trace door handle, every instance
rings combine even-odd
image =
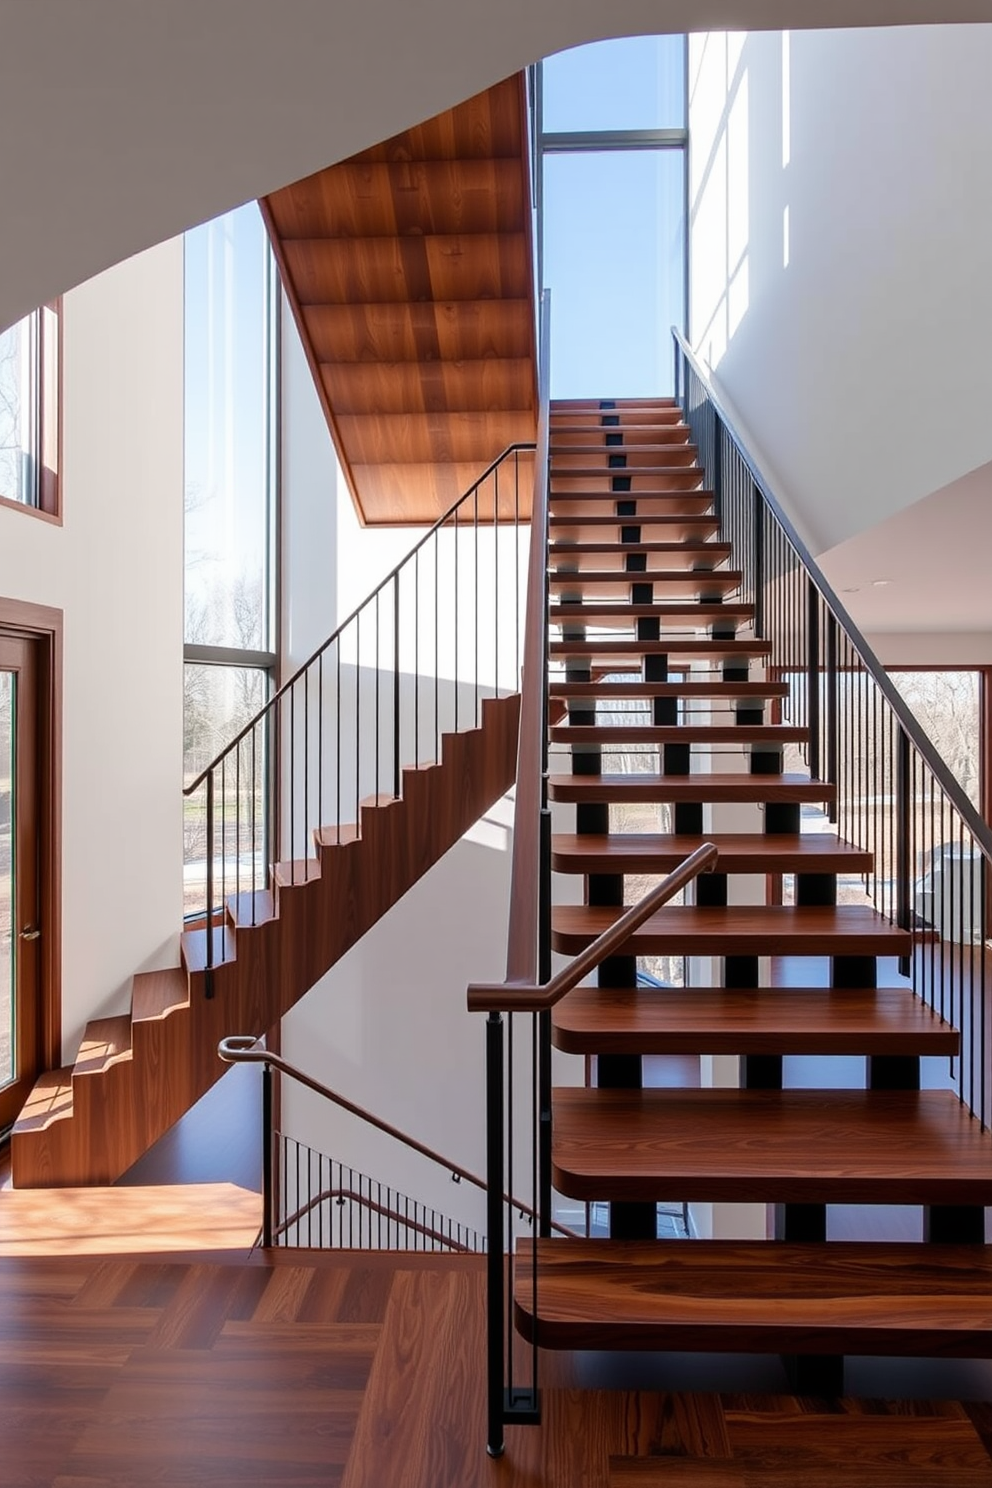
[[[27,941],[33,941],[39,939],[42,932],[38,929],[33,927],[28,927],[20,932],[19,939]]]

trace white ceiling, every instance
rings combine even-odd
[[[0,0],[0,328],[36,304],[184,228],[311,172],[454,104],[542,55],[606,35],[734,28],[767,29],[991,20],[992,0],[607,0],[363,0],[361,5],[309,0]]]
[[[871,634],[925,631],[963,634],[992,631],[992,585],[988,537],[992,512],[992,465],[986,464],[870,529],[834,547],[819,558],[820,567],[857,624]]]

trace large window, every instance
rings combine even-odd
[[[686,152],[688,147],[685,36],[662,36],[597,43],[557,55],[541,63],[536,94],[542,281],[551,288],[553,328],[552,393],[554,397],[663,396],[672,394],[671,325],[685,325],[687,277]]]
[[[269,697],[277,662],[275,556],[277,479],[277,300],[275,271],[266,232],[256,205],[252,203],[187,233],[185,241],[185,778],[189,784],[215,759]],[[187,908],[202,908],[206,858],[206,819],[203,799],[188,798],[184,823]],[[259,757],[236,763],[225,789],[249,790],[253,797],[251,854],[264,854],[267,793]]]
[[[55,517],[59,516],[58,459],[58,364],[60,307],[58,303],[42,308],[0,333],[0,500]]]

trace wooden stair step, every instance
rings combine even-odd
[[[226,901],[227,914],[232,925],[236,928],[256,928],[276,918],[276,906],[274,893],[266,888],[265,889],[243,890],[229,897]]]
[[[714,499],[713,490],[704,488],[705,472],[693,463],[679,461],[668,466],[657,466],[650,469],[632,464],[624,468],[610,467],[607,463],[582,469],[552,462],[551,485],[548,496],[554,510],[556,503],[567,502],[610,504],[633,502],[640,513],[642,503],[649,501],[679,501],[691,497],[704,498],[711,503]],[[632,491],[618,490],[611,485],[601,488],[585,489],[585,481],[600,476],[612,478],[626,475],[637,476],[648,475],[654,480],[667,482],[656,490],[640,487]]]
[[[189,975],[200,973],[207,969],[207,929],[203,928],[184,932],[180,939],[181,953],[184,965]],[[236,935],[233,927],[226,923],[212,926],[213,968],[237,961],[236,944]]]
[[[552,1173],[554,1186],[567,1196],[583,1200],[881,1204],[989,1205],[992,1201],[992,1139],[952,1091],[671,1089],[615,1090],[568,1087],[553,1091]],[[733,1289],[735,1277],[727,1275],[723,1286]],[[986,1316],[992,1324],[992,1292]],[[992,1332],[985,1345],[992,1355]]]
[[[189,986],[187,974],[181,967],[137,974],[132,981],[131,1015],[132,1024],[145,1021],[156,1021],[189,1004]]]
[[[681,463],[669,464],[662,462],[653,465],[621,466],[611,467],[596,463],[569,465],[557,468],[553,457],[551,463],[552,497],[556,477],[575,478],[597,478],[606,477],[610,479],[630,475],[640,479],[654,478],[663,479],[675,478],[685,480],[691,477],[695,483],[701,482],[705,473],[698,465],[687,467]],[[618,447],[613,453],[621,456],[625,452]],[[622,499],[628,497],[630,493],[618,493]]]
[[[670,595],[687,596],[699,593],[721,593],[732,592],[740,587],[741,575],[740,570],[719,570],[709,573],[695,573],[677,569],[656,569],[637,572],[616,569],[580,570],[570,573],[560,568],[550,573],[549,584],[552,591],[573,589],[583,595],[595,592],[597,598],[618,598],[628,594],[633,584],[649,584],[664,589],[666,598]]]
[[[552,465],[560,459],[583,458],[593,461],[604,460],[621,455],[628,459],[647,459],[655,465],[664,465],[676,454],[681,464],[683,457],[696,461],[699,448],[688,439],[689,431],[683,426],[676,426],[675,431],[679,437],[657,438],[658,431],[643,427],[637,430],[627,428],[620,444],[607,444],[606,438],[612,431],[608,428],[595,431],[595,435],[583,440],[574,437],[574,431],[558,431],[550,435],[550,449]]]
[[[913,938],[870,907],[857,905],[821,906],[700,906],[667,904],[655,913],[626,941],[624,955],[681,955],[902,956],[911,954]],[[573,956],[611,926],[625,910],[617,906],[561,905],[552,907],[552,943],[555,951]]]
[[[753,619],[754,605],[742,603],[628,603],[624,604],[556,602],[548,606],[551,620],[557,623],[581,623],[592,620],[602,625],[604,621],[613,621],[629,626],[633,620],[643,618],[656,620],[663,624],[673,620],[686,621],[702,626],[712,622],[749,621]]]
[[[359,825],[352,823],[326,825],[317,829],[314,833],[315,844],[322,848],[350,845],[359,841],[361,835]]]
[[[902,1055],[956,1056],[960,1042],[959,1032],[929,1009],[909,988],[849,989],[812,988],[639,988],[617,989],[581,986],[565,996],[552,1010],[553,1042],[558,1049],[574,1054]]]
[[[873,861],[872,853],[841,840],[834,832],[822,833],[781,834],[743,833],[706,835],[637,833],[631,834],[555,834],[552,838],[552,869],[558,873],[635,874],[671,872],[693,852],[709,841],[718,848],[719,856],[715,871],[723,873],[870,873]]]
[[[667,396],[653,397],[623,398],[560,398],[551,400],[550,409],[552,416],[561,413],[571,413],[577,410],[588,411],[598,414],[613,414],[634,409],[677,412],[681,417],[681,406],[676,398]]]
[[[731,1241],[649,1244],[607,1240],[554,1239],[538,1241],[537,1337],[542,1347],[813,1354],[944,1355],[981,1358],[992,1356],[992,1249],[844,1242],[800,1245]],[[513,1304],[517,1326],[529,1341],[534,1335],[531,1240],[518,1241]],[[799,1448],[805,1416],[797,1415],[794,1436]],[[864,1484],[874,1482],[870,1472],[861,1477]]]
[[[273,883],[280,888],[301,886],[321,878],[321,865],[318,858],[304,858],[284,861],[274,864],[272,870]],[[336,832],[336,828],[331,830]]]
[[[572,802],[723,802],[746,803],[788,802],[828,803],[836,797],[836,786],[795,774],[754,775],[743,773],[712,773],[681,776],[638,772],[626,774],[605,773],[601,775],[552,774],[549,778],[549,793],[553,800]]]
[[[132,1057],[132,1026],[130,1013],[88,1021],[73,1068],[73,1076],[98,1074],[124,1059]]]
[[[45,1130],[58,1121],[71,1118],[73,1110],[72,1075],[73,1070],[71,1066],[45,1072],[36,1080],[31,1092],[12,1129],[12,1137]]]
[[[674,560],[683,559],[685,570],[692,572],[709,572],[731,557],[730,544],[712,541],[642,540],[627,542],[620,541],[557,539],[549,544],[549,559],[554,574],[554,561],[560,554],[577,561],[588,555],[607,555],[628,556],[632,554],[661,553]],[[580,567],[578,573],[585,571]]]
[[[640,529],[661,529],[668,528],[681,533],[687,537],[694,534],[715,533],[719,530],[719,518],[714,515],[698,514],[686,515],[675,512],[647,512],[630,518],[615,513],[583,512],[576,514],[565,514],[552,510],[549,516],[549,525],[553,532],[562,529],[590,529],[636,527]],[[635,550],[641,548],[639,539],[633,546]]]
[[[562,724],[551,727],[550,736],[553,742],[567,744],[579,749],[595,744],[607,745],[700,743],[745,745],[768,744],[774,746],[804,742],[808,736],[808,729],[791,725],[707,724],[650,725],[632,723],[621,725],[588,725]]]
[[[652,682],[634,678],[626,681],[616,682],[589,681],[585,682],[553,680],[550,684],[550,696],[561,698],[624,698],[645,699],[659,697],[675,697],[689,699],[766,699],[787,697],[788,684],[769,681],[725,681],[721,680]]]
[[[709,657],[714,659],[765,656],[771,653],[771,642],[754,639],[745,640],[727,639],[704,640],[672,636],[661,640],[613,639],[605,638],[570,640],[552,640],[549,649],[553,656],[581,656],[634,657],[649,655],[668,655],[686,657]]]

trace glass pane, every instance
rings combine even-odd
[[[590,44],[547,58],[543,66],[543,128],[550,133],[611,129],[683,128],[685,123],[685,36],[679,35],[617,39]]]
[[[37,505],[37,381],[38,369],[37,346],[38,316],[33,314],[0,334],[0,497],[30,505]]]
[[[935,670],[931,671],[890,671],[889,675],[973,804],[980,809],[980,680],[978,672]]]
[[[13,846],[14,798],[14,702],[15,679],[11,672],[0,672],[0,1086],[7,1084],[14,1078],[15,976],[13,930],[14,880]]]
[[[268,240],[257,207],[252,203],[185,234],[185,425],[186,643],[270,650],[270,471],[272,455],[272,270]]]
[[[671,325],[683,325],[685,272],[684,157],[681,150],[557,154],[547,155],[544,165],[544,276],[552,295],[553,336],[551,394],[556,398],[669,396],[673,392]],[[606,200],[624,204],[621,216],[591,207]]]
[[[228,895],[267,887],[266,824],[267,739],[264,724],[248,735],[230,756],[221,778],[216,780],[214,807],[214,904],[220,904],[222,889]],[[268,673],[262,669],[230,666],[205,666],[186,663],[184,670],[184,786],[192,782],[256,715],[268,696]],[[205,907],[207,844],[206,790],[204,786],[184,801],[184,901],[186,914],[201,913]]]

